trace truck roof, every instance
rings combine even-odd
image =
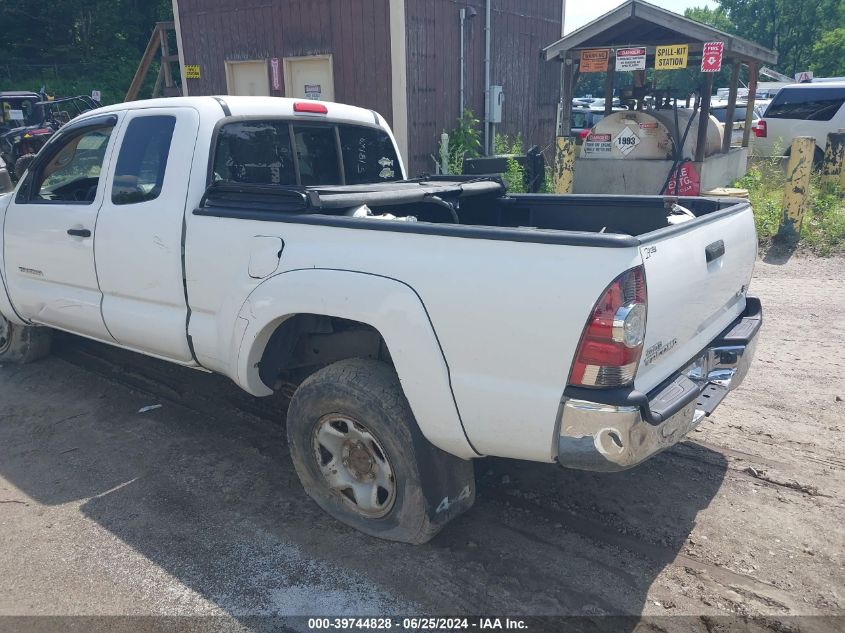
[[[223,103],[228,108],[232,116],[263,116],[286,117],[302,116],[303,119],[312,118],[323,118],[333,121],[343,121],[387,128],[386,120],[374,111],[339,103],[279,97],[220,96],[175,97],[154,99],[123,103],[107,106],[97,110],[97,114],[135,109],[163,108],[178,107],[191,107],[201,111],[210,111],[219,112],[219,118],[224,118]],[[303,102],[324,104],[328,110],[328,115],[295,115],[294,104]]]

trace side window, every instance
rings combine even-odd
[[[398,159],[393,143],[388,135],[383,130],[358,126],[340,125],[339,129],[341,144],[341,150],[347,184],[362,184],[397,180],[401,178]]]
[[[293,129],[302,186],[333,185],[342,184],[337,149],[335,130],[333,126],[318,126],[294,125]]]
[[[243,121],[224,125],[218,133],[213,170],[213,182],[251,183],[258,184],[275,184],[293,186],[297,185],[289,124],[285,121]]]
[[[811,88],[786,88],[781,90],[773,100],[765,114],[766,118],[781,118],[822,121],[830,121],[845,103],[845,89],[820,86]]]
[[[107,147],[114,127],[110,125],[101,127],[91,128],[70,137],[57,149],[52,152],[48,162],[43,165],[35,177],[34,186],[29,190],[33,192],[32,201],[52,201],[92,203],[95,198]]]
[[[176,120],[174,116],[146,116],[133,119],[129,124],[123,139],[116,167],[112,191],[112,202],[117,205],[135,204],[156,199],[161,193]]]

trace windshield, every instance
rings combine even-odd
[[[0,126],[7,128],[14,128],[35,125],[41,123],[41,107],[37,105],[38,99],[0,97]]]

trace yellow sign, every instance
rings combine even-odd
[[[187,79],[201,79],[201,67],[198,65],[185,65],[185,75]]]
[[[610,53],[610,49],[594,49],[590,50],[582,50],[580,54],[580,58],[579,71],[582,73],[597,72],[606,72],[608,69],[608,64]]]
[[[666,46],[657,46],[655,56],[655,70],[670,70],[683,69],[687,68],[689,45],[668,45]]]

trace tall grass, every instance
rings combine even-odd
[[[822,184],[820,174],[814,172],[811,178],[808,207],[803,219],[800,236],[800,244],[821,255],[828,255],[845,250],[845,200],[841,189]],[[752,165],[745,176],[735,183],[736,187],[747,189],[754,213],[758,237],[764,246],[776,241],[782,218],[784,193],[786,178],[779,155]]]

